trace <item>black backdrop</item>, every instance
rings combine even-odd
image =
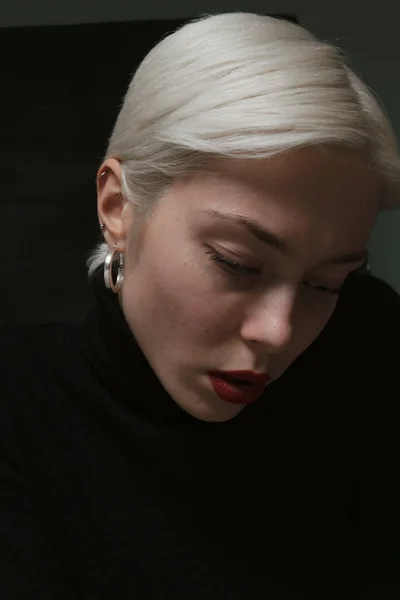
[[[99,239],[94,180],[122,99],[135,68],[150,48],[166,34],[182,24],[184,20],[153,21],[17,28],[0,28],[1,75],[0,188],[1,259],[0,264],[0,324],[20,324],[79,319],[86,313],[92,301],[87,283],[86,260],[88,253]]]

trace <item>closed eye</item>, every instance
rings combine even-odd
[[[305,281],[306,282],[302,282],[303,286],[312,290],[313,291],[321,293],[326,294],[337,296],[339,296],[341,289],[342,288],[331,288]]]
[[[210,249],[205,253],[209,255],[211,260],[217,263],[224,268],[228,272],[238,275],[259,275],[261,272],[259,268],[251,267],[244,264],[238,261],[230,259],[220,253],[214,249]]]
[[[210,249],[205,253],[209,255],[211,260],[217,263],[227,272],[239,276],[259,275],[262,271],[258,268],[252,267],[245,265],[239,261],[233,260],[227,257],[214,249]],[[305,280],[301,285],[317,293],[339,296],[341,288],[332,288],[313,283]]]

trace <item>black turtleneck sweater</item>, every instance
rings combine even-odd
[[[0,600],[150,600],[166,598],[174,600],[255,600],[355,598],[400,599],[400,549],[398,477],[398,434],[400,299],[386,284],[370,277],[356,276],[347,284],[333,318],[317,341],[293,364],[282,378],[268,387],[264,396],[229,423],[203,423],[184,413],[165,392],[132,337],[115,296],[104,288],[99,274],[93,282],[98,308],[84,324],[44,326],[1,334],[0,358]]]

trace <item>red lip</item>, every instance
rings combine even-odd
[[[267,384],[271,379],[269,375],[265,373],[257,373],[250,371],[215,371],[209,373],[210,380],[214,391],[221,399],[227,402],[235,404],[249,404],[255,401],[263,392]]]
[[[217,375],[231,379],[236,379],[256,384],[262,384],[266,385],[271,378],[267,373],[257,373],[252,371],[244,370],[239,370],[235,371],[216,371],[212,373]]]

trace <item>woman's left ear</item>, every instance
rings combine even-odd
[[[98,171],[96,183],[97,185],[97,205],[100,224],[103,224],[102,231],[103,235],[110,247],[116,246],[118,251],[124,252],[126,248],[131,219],[128,218],[132,208],[126,199],[124,199],[122,192],[122,170],[120,162],[116,159],[110,158],[103,163]]]

